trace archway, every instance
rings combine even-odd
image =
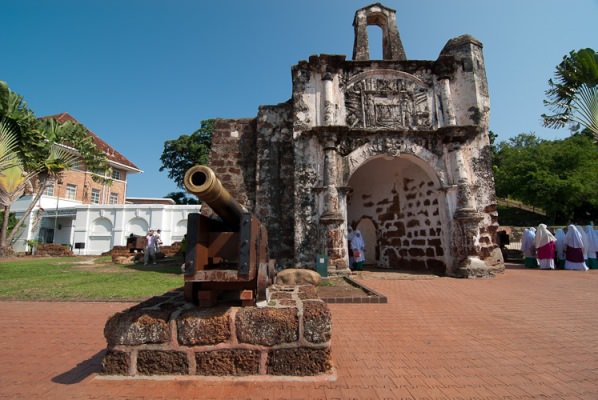
[[[112,235],[113,227],[112,223],[109,219],[102,217],[93,220],[90,228],[89,243],[89,250],[90,254],[99,254],[108,251],[112,248]]]
[[[128,221],[127,228],[127,234],[133,234],[139,236],[145,236],[149,229],[149,225],[146,220],[140,217],[135,217]]]
[[[443,274],[446,270],[448,250],[447,230],[450,226],[445,219],[446,192],[439,190],[439,179],[435,175],[431,167],[415,156],[405,154],[398,157],[376,156],[369,158],[356,169],[350,178],[348,183],[352,190],[347,199],[347,223],[353,226],[361,224],[371,238],[375,237],[375,243],[369,243],[374,249],[375,259],[367,259],[366,263],[372,263],[384,268],[425,271]]]

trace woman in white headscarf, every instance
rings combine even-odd
[[[535,228],[532,227],[524,230],[522,237],[521,246],[521,250],[523,254],[524,258],[524,265],[529,268],[536,268],[537,266],[536,252],[535,241]]]
[[[591,269],[598,269],[598,261],[597,257],[598,247],[598,233],[594,230],[592,225],[590,224],[585,227],[585,233],[587,237],[588,246],[587,251],[587,266]]]
[[[541,269],[555,269],[554,261],[555,251],[555,245],[556,239],[554,235],[548,230],[546,224],[540,224],[536,232],[535,239],[535,247],[536,247],[538,263]]]
[[[566,246],[565,243],[565,232],[561,227],[555,230],[556,243],[557,269],[563,269],[565,264],[565,250]]]
[[[576,227],[581,236],[583,245],[583,250],[584,260],[587,266],[588,253],[588,249],[589,247],[588,238],[586,234],[586,233],[581,225],[576,225]]]
[[[589,270],[585,263],[584,256],[584,245],[581,234],[574,224],[568,226],[565,238],[565,246],[566,244],[565,252],[566,258],[565,269],[574,270]]]
[[[365,248],[365,243],[361,233],[357,228],[354,232],[353,237],[351,241],[351,246],[353,254],[354,261],[352,265],[354,270],[363,270],[364,260],[365,262],[365,256],[364,252]]]

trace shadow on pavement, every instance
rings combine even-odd
[[[52,378],[52,382],[67,385],[76,384],[81,382],[91,375],[100,372],[103,358],[106,350],[104,349],[88,359],[78,364],[70,370],[63,373]]]

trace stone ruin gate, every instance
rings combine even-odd
[[[355,39],[352,60],[340,55],[312,56],[292,67],[292,98],[285,103],[260,107],[256,118],[217,120],[213,134],[210,164],[232,195],[254,213],[268,228],[271,257],[276,259],[280,267],[315,267],[317,255],[327,255],[329,273],[348,273],[347,227],[360,228],[366,240],[366,263],[384,268],[427,271],[461,277],[491,276],[505,268],[496,240],[497,216],[489,137],[489,98],[481,43],[468,34],[449,40],[435,61],[407,60],[397,27],[395,11],[377,3],[357,10],[354,21]],[[383,60],[369,60],[368,25],[377,25],[382,29]]]

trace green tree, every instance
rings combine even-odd
[[[188,196],[186,192],[178,191],[180,192],[172,192],[166,195],[165,198],[169,198],[175,201],[175,204],[186,205],[192,205],[199,204],[199,202],[196,197],[194,197]]]
[[[546,92],[547,99],[543,103],[551,110],[551,114],[543,114],[544,125],[553,128],[561,128],[570,123],[574,129],[580,125],[584,128],[589,129],[598,141],[598,53],[589,47],[578,51],[571,51],[568,55],[564,56],[562,61],[556,68],[554,79],[548,81],[549,88]]]
[[[20,227],[27,218],[49,183],[58,178],[62,172],[71,168],[78,163],[91,171],[101,173],[93,178],[109,184],[110,179],[105,179],[100,176],[110,176],[110,170],[105,154],[95,147],[91,138],[84,127],[71,121],[61,124],[51,119],[39,120],[28,107],[22,96],[11,91],[5,82],[0,81],[0,123],[2,127],[2,140],[12,143],[10,148],[0,146],[9,155],[10,165],[2,167],[0,177],[0,203],[3,213],[0,235],[0,255],[11,253],[10,245],[14,239]],[[12,204],[25,192],[32,193],[32,200],[27,210],[17,221],[11,230],[8,226],[8,218]]]
[[[551,223],[566,223],[572,221],[583,223],[598,219],[598,153],[591,134],[586,132],[574,134],[565,140],[549,141],[540,139],[531,133],[522,134],[499,144],[494,163],[494,172],[497,196],[519,200],[544,209],[552,219]]]
[[[184,185],[183,181],[185,172],[194,165],[199,164],[204,165],[208,163],[211,146],[211,141],[215,120],[209,119],[201,121],[201,127],[189,135],[185,134],[174,140],[169,140],[164,143],[164,149],[160,159],[162,163],[160,171],[168,170],[168,178],[173,179],[179,188],[184,189]]]

